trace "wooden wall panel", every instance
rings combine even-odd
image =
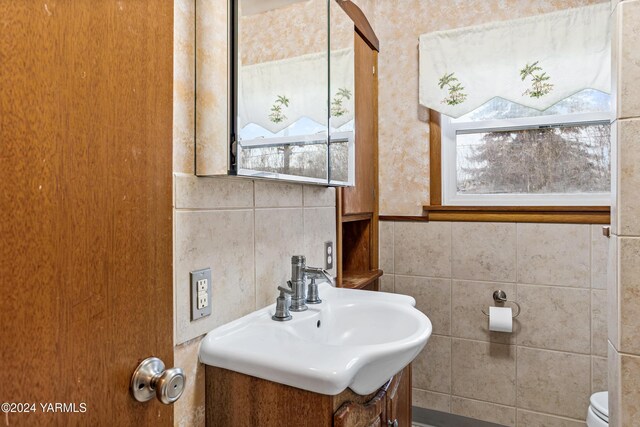
[[[0,348],[0,362],[5,373],[0,391],[0,402],[46,402],[86,403],[86,412],[73,414],[6,414],[7,425],[172,425],[172,408],[153,401],[143,405],[133,400],[128,391],[128,381],[139,360],[154,354],[172,365],[172,96],[173,2],[153,0],[143,2],[82,0],[40,2],[0,0],[0,187],[0,279],[2,286]]]
[[[371,220],[362,220],[360,221],[346,222],[342,223],[343,241],[342,249],[343,253],[342,267],[344,272],[366,272],[370,271],[372,267],[370,262],[371,242]]]
[[[355,187],[347,187],[343,189],[343,215],[374,212],[376,203],[375,184],[377,177],[375,150],[377,143],[377,92],[375,88],[375,66],[376,52],[372,50],[360,35],[355,33],[355,150],[356,154],[355,175]]]
[[[332,426],[333,416],[334,397],[311,392],[224,369],[210,366],[206,366],[206,425],[210,427],[227,426],[225,427],[272,426],[297,427],[321,427]]]

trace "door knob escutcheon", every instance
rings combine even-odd
[[[151,400],[155,396],[161,402],[165,404],[171,404],[180,398],[184,390],[186,378],[181,368],[174,368],[166,369],[164,364],[158,357],[149,357],[140,363],[132,375],[130,386],[133,396],[137,401],[144,402]]]

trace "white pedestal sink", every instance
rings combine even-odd
[[[309,306],[308,311],[292,313],[294,319],[284,322],[275,322],[271,318],[275,311],[275,304],[257,311],[213,330],[206,335],[200,347],[200,361],[205,364],[230,370],[295,387],[327,395],[336,395],[348,388],[361,395],[372,393],[415,358],[425,345],[432,332],[431,322],[423,313],[414,308],[415,301],[412,297],[395,294],[336,288],[324,283],[318,286],[323,303]]]

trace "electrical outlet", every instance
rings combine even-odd
[[[197,281],[197,292],[200,293],[204,292],[207,293],[208,289],[208,280],[206,279],[202,279]]]
[[[334,264],[334,260],[335,256],[334,255],[333,243],[332,241],[328,241],[324,243],[325,270],[330,270],[333,268]]]
[[[210,301],[212,281],[211,278],[211,271],[210,267],[205,269],[197,270],[190,272],[191,286],[191,319],[192,321],[211,315],[211,305]]]
[[[199,294],[197,300],[197,309],[200,310],[201,310],[208,307],[208,294],[204,293],[203,294]]]

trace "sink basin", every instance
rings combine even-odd
[[[275,304],[264,308],[213,330],[203,340],[199,352],[201,363],[222,368],[326,395],[336,395],[348,388],[361,395],[372,393],[415,358],[425,345],[432,332],[431,322],[423,313],[414,308],[415,299],[404,295],[336,288],[323,283],[318,286],[323,303],[309,306],[306,312],[292,312],[293,319],[286,322],[275,322],[271,318],[275,311]]]

